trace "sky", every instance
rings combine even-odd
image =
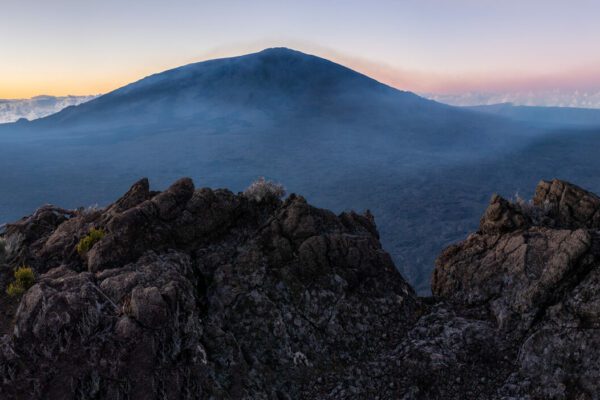
[[[284,46],[332,59],[400,89],[443,95],[479,92],[575,91],[579,93],[600,92],[600,0],[398,0],[394,1],[280,0],[274,1],[124,0],[0,0],[0,98],[26,98],[41,94],[56,95],[83,95],[105,93],[150,74],[196,61],[255,52],[268,47]]]

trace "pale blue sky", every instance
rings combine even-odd
[[[600,86],[600,2],[589,0],[554,1],[423,0],[377,1],[203,1],[181,0],[161,1],[1,0],[0,12],[0,98],[25,97],[37,94],[84,94],[105,92],[149,74],[190,62],[221,56],[236,55],[274,46],[286,46],[334,59],[400,88],[420,91],[453,92],[464,90],[492,90],[503,87],[526,88],[587,88]]]

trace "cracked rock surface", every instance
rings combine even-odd
[[[45,205],[32,215],[7,226],[2,236],[5,246],[0,258],[0,306],[0,399],[591,399],[600,399],[600,198],[563,181],[540,182],[533,203],[526,206],[494,196],[477,232],[441,253],[432,277],[433,298],[419,298],[396,270],[389,256],[381,247],[372,215],[349,212],[338,215],[311,206],[300,196],[290,195],[284,202],[274,197],[257,201],[226,190],[198,189],[185,177],[163,192],[151,191],[147,180],[138,181],[121,199],[103,209],[67,210]],[[36,282],[21,298],[11,299],[3,291],[20,264],[34,268]],[[86,250],[77,252],[77,245],[94,228],[104,234]]]

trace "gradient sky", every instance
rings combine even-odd
[[[456,93],[471,91],[568,89],[600,89],[600,0],[498,0],[298,1],[279,1],[105,0],[1,0],[0,7],[0,98],[22,98],[42,94],[60,95],[104,93],[147,75],[190,62],[257,51],[266,47],[285,46],[333,59],[399,88],[421,92]]]

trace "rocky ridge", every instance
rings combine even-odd
[[[338,215],[311,206],[301,197],[293,194],[283,201],[275,196],[259,199],[225,190],[198,189],[185,177],[163,192],[151,191],[146,178],[136,183],[123,197],[104,209],[66,210],[49,205],[6,227],[2,235],[4,250],[0,257],[0,284],[6,288],[15,267],[26,264],[36,272],[36,282],[19,300],[0,294],[0,394],[7,399],[476,399],[597,399],[600,395],[600,198],[563,181],[540,182],[532,203],[511,202],[494,195],[477,232],[440,254],[432,278],[432,298],[419,298],[395,268],[388,254],[381,247],[372,214],[348,212]],[[78,244],[92,229],[103,233],[90,247],[77,252]]]

